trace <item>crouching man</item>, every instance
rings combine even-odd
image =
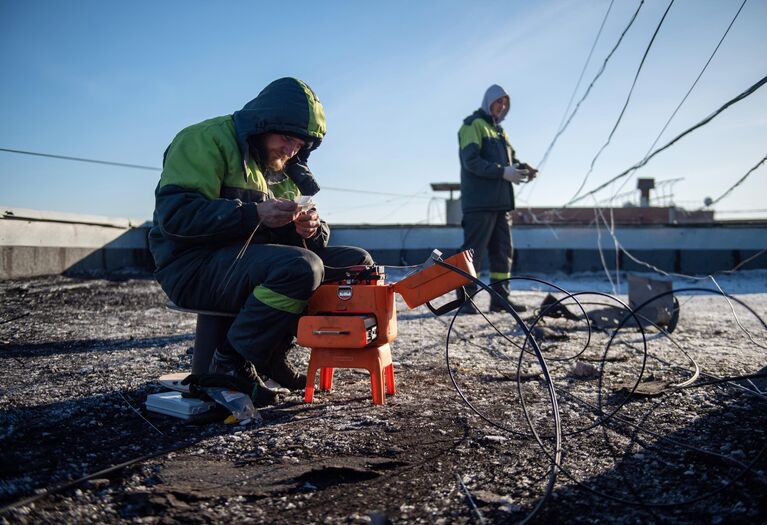
[[[248,384],[255,406],[274,404],[278,394],[264,385],[265,376],[290,389],[304,388],[306,377],[292,369],[287,357],[299,319],[311,294],[322,284],[325,266],[338,267],[374,263],[366,250],[350,247],[328,247],[329,228],[314,209],[304,209],[295,202],[296,197],[314,195],[320,189],[307,165],[309,153],[318,147],[326,131],[324,110],[315,94],[305,83],[292,77],[273,81],[239,111],[195,124],[180,131],[165,152],[161,178],[155,192],[156,202],[149,244],[156,266],[156,278],[171,300],[182,307],[237,313],[225,340],[215,351],[208,371],[211,377],[231,376],[237,384]]]

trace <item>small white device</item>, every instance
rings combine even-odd
[[[294,200],[298,205],[299,209],[303,212],[308,211],[316,207],[316,204],[311,196],[301,196],[294,199]]]

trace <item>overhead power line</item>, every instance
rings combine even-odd
[[[149,166],[101,160],[92,159],[77,157],[51,154],[4,148],[0,148],[0,151],[35,156],[82,162],[98,164],[109,165],[130,168],[157,171],[161,171],[161,168]]]
[[[5,152],[34,156],[81,162],[137,169],[156,171],[162,171],[162,168],[157,167],[103,160],[78,157],[61,155],[6,148],[0,147],[0,151]],[[330,187],[324,186],[322,189],[333,191],[366,194],[406,198],[431,198],[434,196],[424,195],[401,194],[375,191],[361,190],[346,188]]]
[[[589,196],[594,194],[620,179],[641,168],[657,155],[670,147],[687,135],[699,128],[707,124],[731,106],[743,100],[755,92],[767,82],[767,75],[743,92],[727,102],[713,113],[696,124],[679,134],[667,143],[646,156],[640,161],[628,168],[594,189],[576,198],[572,199],[563,205],[563,208],[567,207],[580,201]]]
[[[375,195],[397,197],[410,199],[413,198],[425,198],[429,199],[436,198],[441,198],[430,195],[404,194],[383,192],[363,190],[359,190],[343,188],[323,186],[322,185],[321,189],[331,191],[355,193]]]
[[[723,199],[737,187],[742,183],[755,171],[763,164],[767,161],[767,155],[766,155],[744,175],[734,184],[729,188],[721,195],[712,201],[707,203],[702,209],[711,207],[719,202]]]
[[[668,5],[652,36],[650,41],[647,46],[636,72],[631,86],[623,106],[617,119],[607,139],[597,152],[590,164],[589,169],[585,175],[581,184],[571,199],[577,197],[580,192],[584,188],[589,177],[593,170],[598,159],[610,143],[624,115],[632,96],[633,92],[646,59],[653,44],[665,20],[668,13],[675,0],[671,0]]]
[[[607,19],[615,1],[611,0],[610,4],[609,4],[595,38],[579,76],[561,120],[559,126],[560,129],[565,121],[572,106],[573,101],[592,57],[594,51],[601,35]]]
[[[717,52],[748,0],[743,0],[740,6],[712,53],[696,78],[680,102],[670,116],[651,145],[648,149],[647,154],[649,154],[655,146],[679,110],[691,93],[713,59]]]
[[[669,117],[656,137],[645,153],[645,157],[650,154],[680,109],[696,86],[716,54],[737,19],[748,0],[743,0],[739,8],[733,17],[722,36],[719,40],[713,51],[697,76],[683,97]],[[631,177],[625,179],[621,186],[616,191],[616,195],[620,192],[625,185],[633,178]]]
[[[565,123],[560,128],[555,135],[546,150],[541,160],[538,164],[539,169],[545,163],[551,151],[559,138],[567,128],[578,111],[581,105],[589,95],[594,85],[604,72],[609,61],[620,45],[624,37],[635,21],[640,10],[644,3],[644,0],[641,0],[634,13],[615,44],[604,60],[599,70],[594,77],[584,93],[577,103],[575,107]]]

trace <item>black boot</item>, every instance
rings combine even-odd
[[[524,312],[528,309],[524,304],[509,301],[512,307],[517,313]],[[501,304],[490,304],[490,312],[507,312],[505,306]]]
[[[472,315],[476,315],[480,314],[480,312],[473,303],[472,303],[467,300],[467,302],[463,304],[460,308],[460,313],[463,314]]]
[[[471,302],[470,297],[476,291],[476,287],[466,286],[463,295],[459,288],[457,292],[457,297],[460,301],[461,296],[465,297],[465,302],[461,306],[459,310],[461,314],[476,315],[480,313],[476,306]]]
[[[297,372],[292,366],[288,358],[288,352],[294,346],[290,343],[289,345],[275,351],[268,366],[268,376],[285,388],[292,390],[300,390],[305,388],[307,379],[305,374]]]
[[[224,347],[215,351],[208,372],[209,375],[224,375],[231,376],[243,383],[247,383],[250,389],[248,392],[242,392],[250,395],[255,407],[261,407],[275,404],[279,399],[278,393],[266,386],[258,374],[254,365],[245,359],[227,344]]]

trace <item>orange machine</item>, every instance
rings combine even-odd
[[[311,349],[304,402],[312,402],[316,372],[320,369],[320,390],[331,390],[334,368],[364,368],[370,372],[373,400],[374,404],[384,404],[384,389],[391,395],[395,394],[393,368],[389,343],[397,337],[397,323],[394,293],[400,293],[409,308],[414,308],[469,283],[468,279],[442,266],[433,264],[394,284],[386,284],[382,266],[345,268],[338,281],[321,285],[310,299],[307,314],[299,320],[297,342]],[[444,261],[474,276],[471,251],[463,251]]]

